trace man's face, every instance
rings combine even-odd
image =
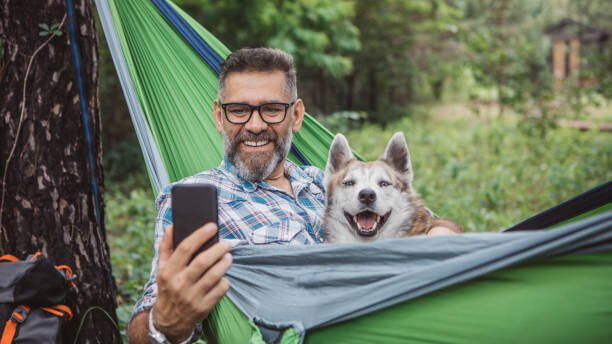
[[[214,113],[217,129],[223,136],[225,154],[237,169],[240,176],[251,181],[261,181],[280,168],[290,148],[292,135],[300,129],[304,112],[303,102],[299,98],[293,106],[288,109],[285,119],[277,124],[268,124],[262,120],[259,111],[254,111],[249,121],[243,124],[233,124],[228,121],[222,108],[217,100],[214,105]],[[279,70],[271,72],[237,72],[229,74],[225,81],[225,96],[222,103],[244,103],[255,106],[267,103],[290,103],[294,100],[285,92],[285,74]]]

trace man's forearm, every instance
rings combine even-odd
[[[151,343],[148,334],[148,319],[149,309],[139,313],[130,321],[128,328],[128,343],[139,344],[147,344]]]
[[[455,233],[462,233],[463,231],[460,225],[459,225],[455,222],[447,219],[441,218],[436,218],[434,219],[433,219],[430,226],[430,231],[432,228],[439,227],[443,227]]]

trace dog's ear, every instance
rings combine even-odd
[[[397,132],[392,137],[388,143],[384,153],[380,158],[390,164],[392,167],[403,175],[406,183],[410,186],[412,185],[413,175],[409,150],[404,136],[402,132]]]
[[[342,134],[337,134],[331,144],[327,163],[325,171],[325,184],[327,187],[327,183],[332,175],[347,165],[351,161],[355,159],[354,155],[353,155],[347,140]]]

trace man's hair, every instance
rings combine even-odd
[[[288,96],[293,99],[297,99],[297,91],[296,70],[294,65],[292,56],[282,50],[276,49],[259,47],[261,48],[243,48],[231,53],[225,61],[221,65],[221,70],[219,78],[219,84],[218,97],[221,102],[226,97],[225,82],[226,78],[232,73],[249,72],[267,72],[280,71],[284,73],[286,82],[285,91]]]

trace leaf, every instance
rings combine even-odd
[[[48,24],[44,23],[40,23],[39,22],[38,27],[46,31],[49,31],[49,27]]]
[[[39,34],[39,36],[48,36],[49,34],[49,32],[47,31],[40,31]]]
[[[54,35],[58,36],[62,36],[63,34],[64,33],[60,30],[56,30],[58,31],[54,31]]]

